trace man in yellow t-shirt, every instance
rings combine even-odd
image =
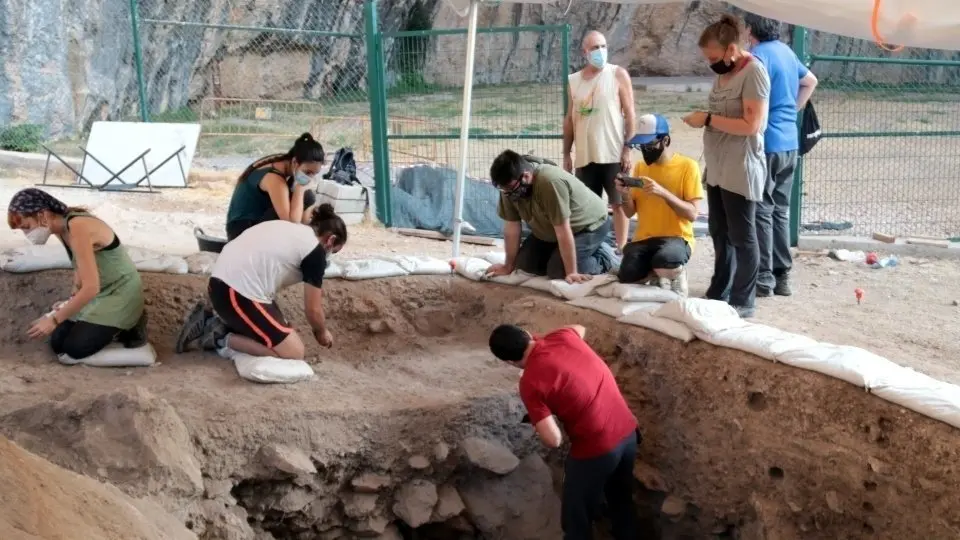
[[[669,125],[662,115],[647,114],[639,118],[637,133],[628,143],[642,153],[643,160],[634,166],[632,176],[643,180],[643,188],[627,186],[619,178],[616,185],[623,195],[623,209],[628,218],[637,213],[637,224],[633,240],[625,246],[619,273],[620,281],[628,284],[653,280],[661,287],[671,289],[685,297],[688,291],[685,267],[695,245],[693,223],[698,213],[698,203],[704,196],[699,165],[694,159],[670,151]]]

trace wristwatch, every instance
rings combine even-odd
[[[707,112],[709,113],[707,113],[704,123],[704,126],[710,126],[711,124],[712,117],[712,113]]]

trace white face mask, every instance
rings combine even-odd
[[[24,233],[29,242],[35,245],[44,245],[52,234],[49,228],[45,227],[38,227]]]

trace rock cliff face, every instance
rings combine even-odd
[[[363,99],[367,72],[364,38],[363,3],[359,0],[319,0],[314,2],[214,0],[194,3],[183,0],[141,0],[139,10],[148,105],[152,116],[172,119],[188,105],[196,112],[204,98],[277,99]],[[124,0],[0,0],[0,126],[24,123],[42,124],[51,138],[84,131],[97,119],[136,118],[139,108],[129,8]],[[727,7],[719,2],[641,5],[574,1],[571,6],[505,3],[481,8],[480,26],[571,24],[570,53],[574,70],[582,64],[578,41],[588,29],[599,29],[607,35],[612,62],[627,66],[633,75],[664,76],[709,74],[695,43],[700,30]],[[476,84],[488,84],[561,80],[562,43],[558,33],[525,32],[516,34],[483,34],[478,38]],[[388,84],[399,81],[401,68],[430,84],[458,85],[462,77],[465,39],[458,35],[425,40],[384,38]],[[466,22],[442,0],[393,0],[379,2],[380,29],[387,32],[415,28],[462,28]],[[889,83],[958,83],[960,76],[949,69],[861,64],[822,64],[813,66],[822,79],[831,77]],[[881,52],[871,43],[815,33],[811,38],[811,53],[873,56]],[[165,24],[156,20],[199,22],[250,27],[241,31]],[[322,36],[288,32],[262,32],[258,27],[323,30],[344,36]],[[942,58],[949,54],[918,50],[901,53],[922,58]],[[220,105],[207,100],[205,107]]]

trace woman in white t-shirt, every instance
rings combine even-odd
[[[198,342],[201,348],[209,350],[227,348],[255,356],[268,356],[290,359],[303,359],[305,352],[303,340],[289,324],[276,303],[276,297],[281,290],[300,282],[304,283],[305,314],[318,343],[326,347],[332,346],[332,336],[326,327],[322,301],[322,285],[328,254],[338,252],[348,240],[346,226],[330,204],[323,204],[313,210],[309,226],[282,220],[267,221],[249,228],[225,246],[218,258],[211,274],[208,290],[212,311],[205,309],[202,303],[197,304],[188,316],[178,337],[175,350],[182,353],[190,344]]]

